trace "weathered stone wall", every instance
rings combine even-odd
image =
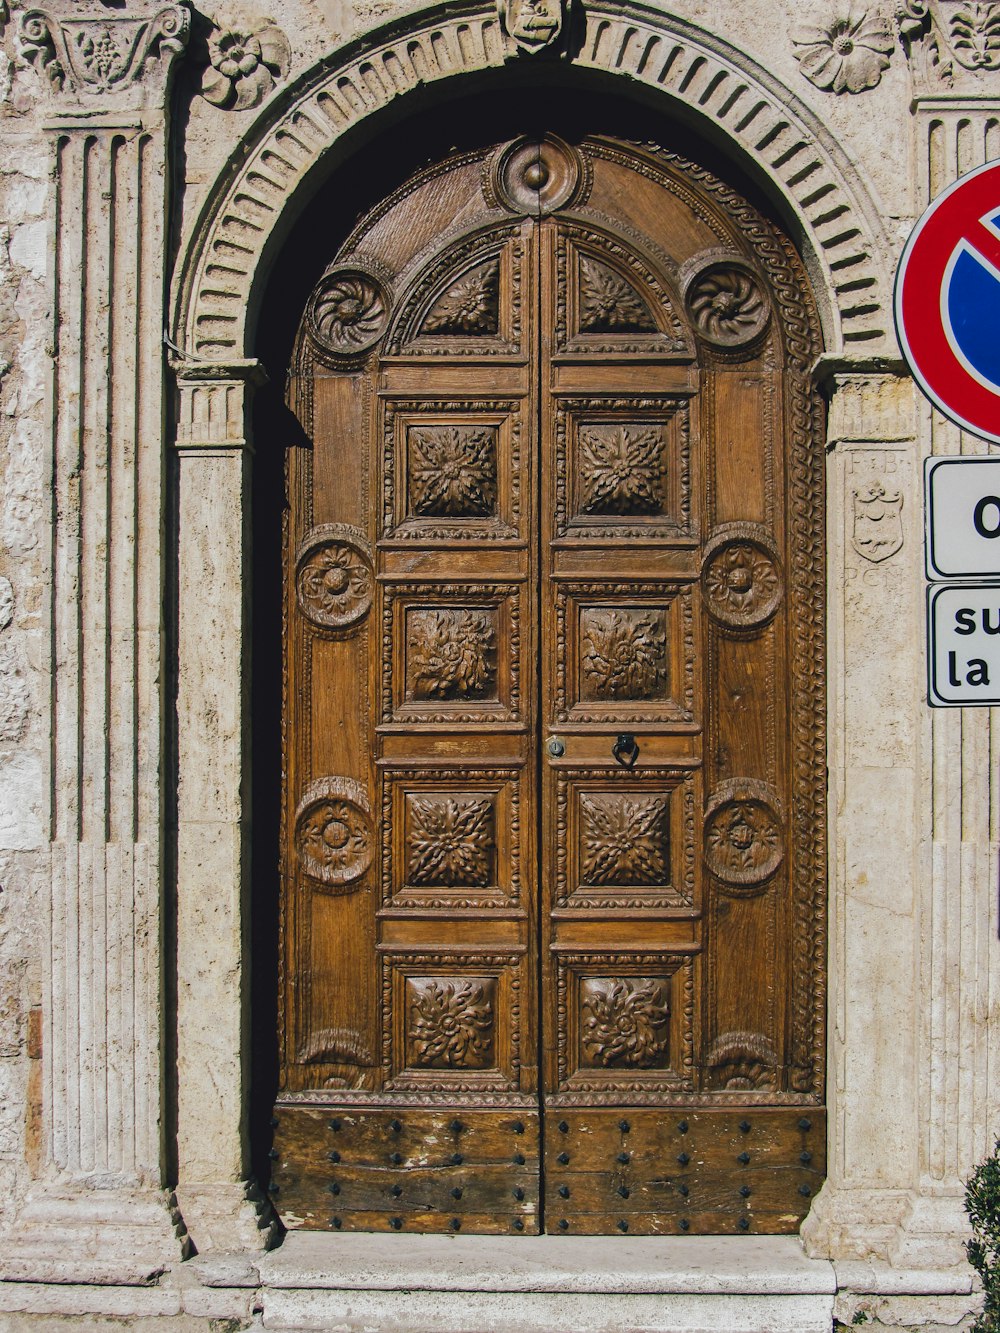
[[[49,640],[47,627],[51,516],[51,453],[47,430],[47,392],[51,368],[52,328],[47,279],[50,273],[50,155],[38,117],[37,83],[32,73],[18,64],[9,24],[0,58],[0,849],[0,1194],[5,1214],[16,1212],[32,1172],[44,1169],[40,1129],[42,960],[45,945],[49,870]]]

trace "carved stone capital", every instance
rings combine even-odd
[[[917,94],[995,92],[1000,88],[1000,3],[975,3],[971,0],[904,0],[898,15],[900,35],[910,63],[914,89]]]
[[[44,76],[53,95],[79,103],[94,97],[134,100],[137,89],[142,95],[164,93],[173,61],[186,47],[190,23],[189,9],[177,3],[144,12],[99,11],[89,6],[75,6],[63,0],[63,4],[25,10],[19,22],[19,42],[22,56]]]

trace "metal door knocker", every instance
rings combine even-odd
[[[619,734],[612,748],[612,753],[616,761],[621,765],[628,768],[633,768],[639,755],[639,747],[633,734],[625,733]]]

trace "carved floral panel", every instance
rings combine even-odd
[[[666,470],[666,431],[662,424],[603,424],[581,425],[578,436],[577,480],[579,490],[578,509],[582,514],[626,516],[660,514],[664,510]]]
[[[750,780],[723,783],[708,802],[704,827],[705,860],[712,873],[725,883],[735,886],[753,886],[763,883],[777,870],[783,858],[784,840],[782,823],[777,810],[777,797],[766,784]]]
[[[664,978],[631,977],[627,978],[587,977],[580,981],[580,1018],[581,1066],[592,1068],[627,1067],[645,1069],[666,1065],[668,1056],[669,1032],[669,981]]]
[[[638,701],[664,697],[667,680],[667,650],[666,613],[663,609],[591,607],[582,609],[580,620],[580,637],[581,699],[586,700],[608,700]]]
[[[316,780],[304,792],[295,814],[295,846],[302,868],[309,877],[335,892],[344,892],[364,875],[372,861],[373,845],[369,806],[364,787],[350,779],[331,777]]]
[[[427,793],[423,795],[408,795],[406,801],[406,882],[415,886],[484,887],[493,881],[495,840],[494,804],[492,800],[478,797]]]
[[[751,524],[730,524],[720,529],[706,548],[702,576],[707,609],[721,623],[736,629],[750,629],[763,625],[774,615],[780,604],[783,586],[773,545],[765,530]]]
[[[405,989],[407,1044],[407,1063],[414,1068],[475,1070],[491,1068],[495,1063],[494,1055],[496,996],[496,979],[489,977],[454,978],[450,977],[408,977]]]
[[[340,524],[326,524],[311,530],[300,548],[297,561],[296,590],[299,606],[309,621],[320,629],[344,629],[360,621],[370,609],[373,586],[370,547],[359,530]]]
[[[408,701],[491,700],[497,698],[497,611],[491,608],[412,608],[406,615],[406,697]]]
[[[646,301],[629,281],[607,265],[581,255],[579,263],[579,325],[582,333],[618,333],[657,332],[657,327]]]
[[[583,884],[597,887],[619,885],[662,885],[669,882],[669,845],[668,800],[667,796],[641,796],[610,794],[592,794],[580,796],[580,876]]]
[[[500,265],[498,258],[476,268],[451,285],[435,302],[426,316],[420,329],[421,335],[481,336],[497,336],[499,332],[499,299]]]
[[[705,340],[724,349],[735,349],[750,343],[764,331],[770,319],[769,303],[757,278],[746,266],[726,261],[711,260],[693,273],[686,286],[686,300],[691,319],[699,333]]]
[[[410,428],[407,434],[408,453],[409,505],[411,514],[421,517],[483,518],[495,515],[497,500],[497,428],[493,426],[471,425],[437,425]]]

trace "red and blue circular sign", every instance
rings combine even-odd
[[[933,201],[914,227],[904,249],[896,277],[895,308],[897,334],[907,363],[925,393],[945,415],[962,427],[986,439],[1000,443],[1000,162],[992,162],[962,177]]]

